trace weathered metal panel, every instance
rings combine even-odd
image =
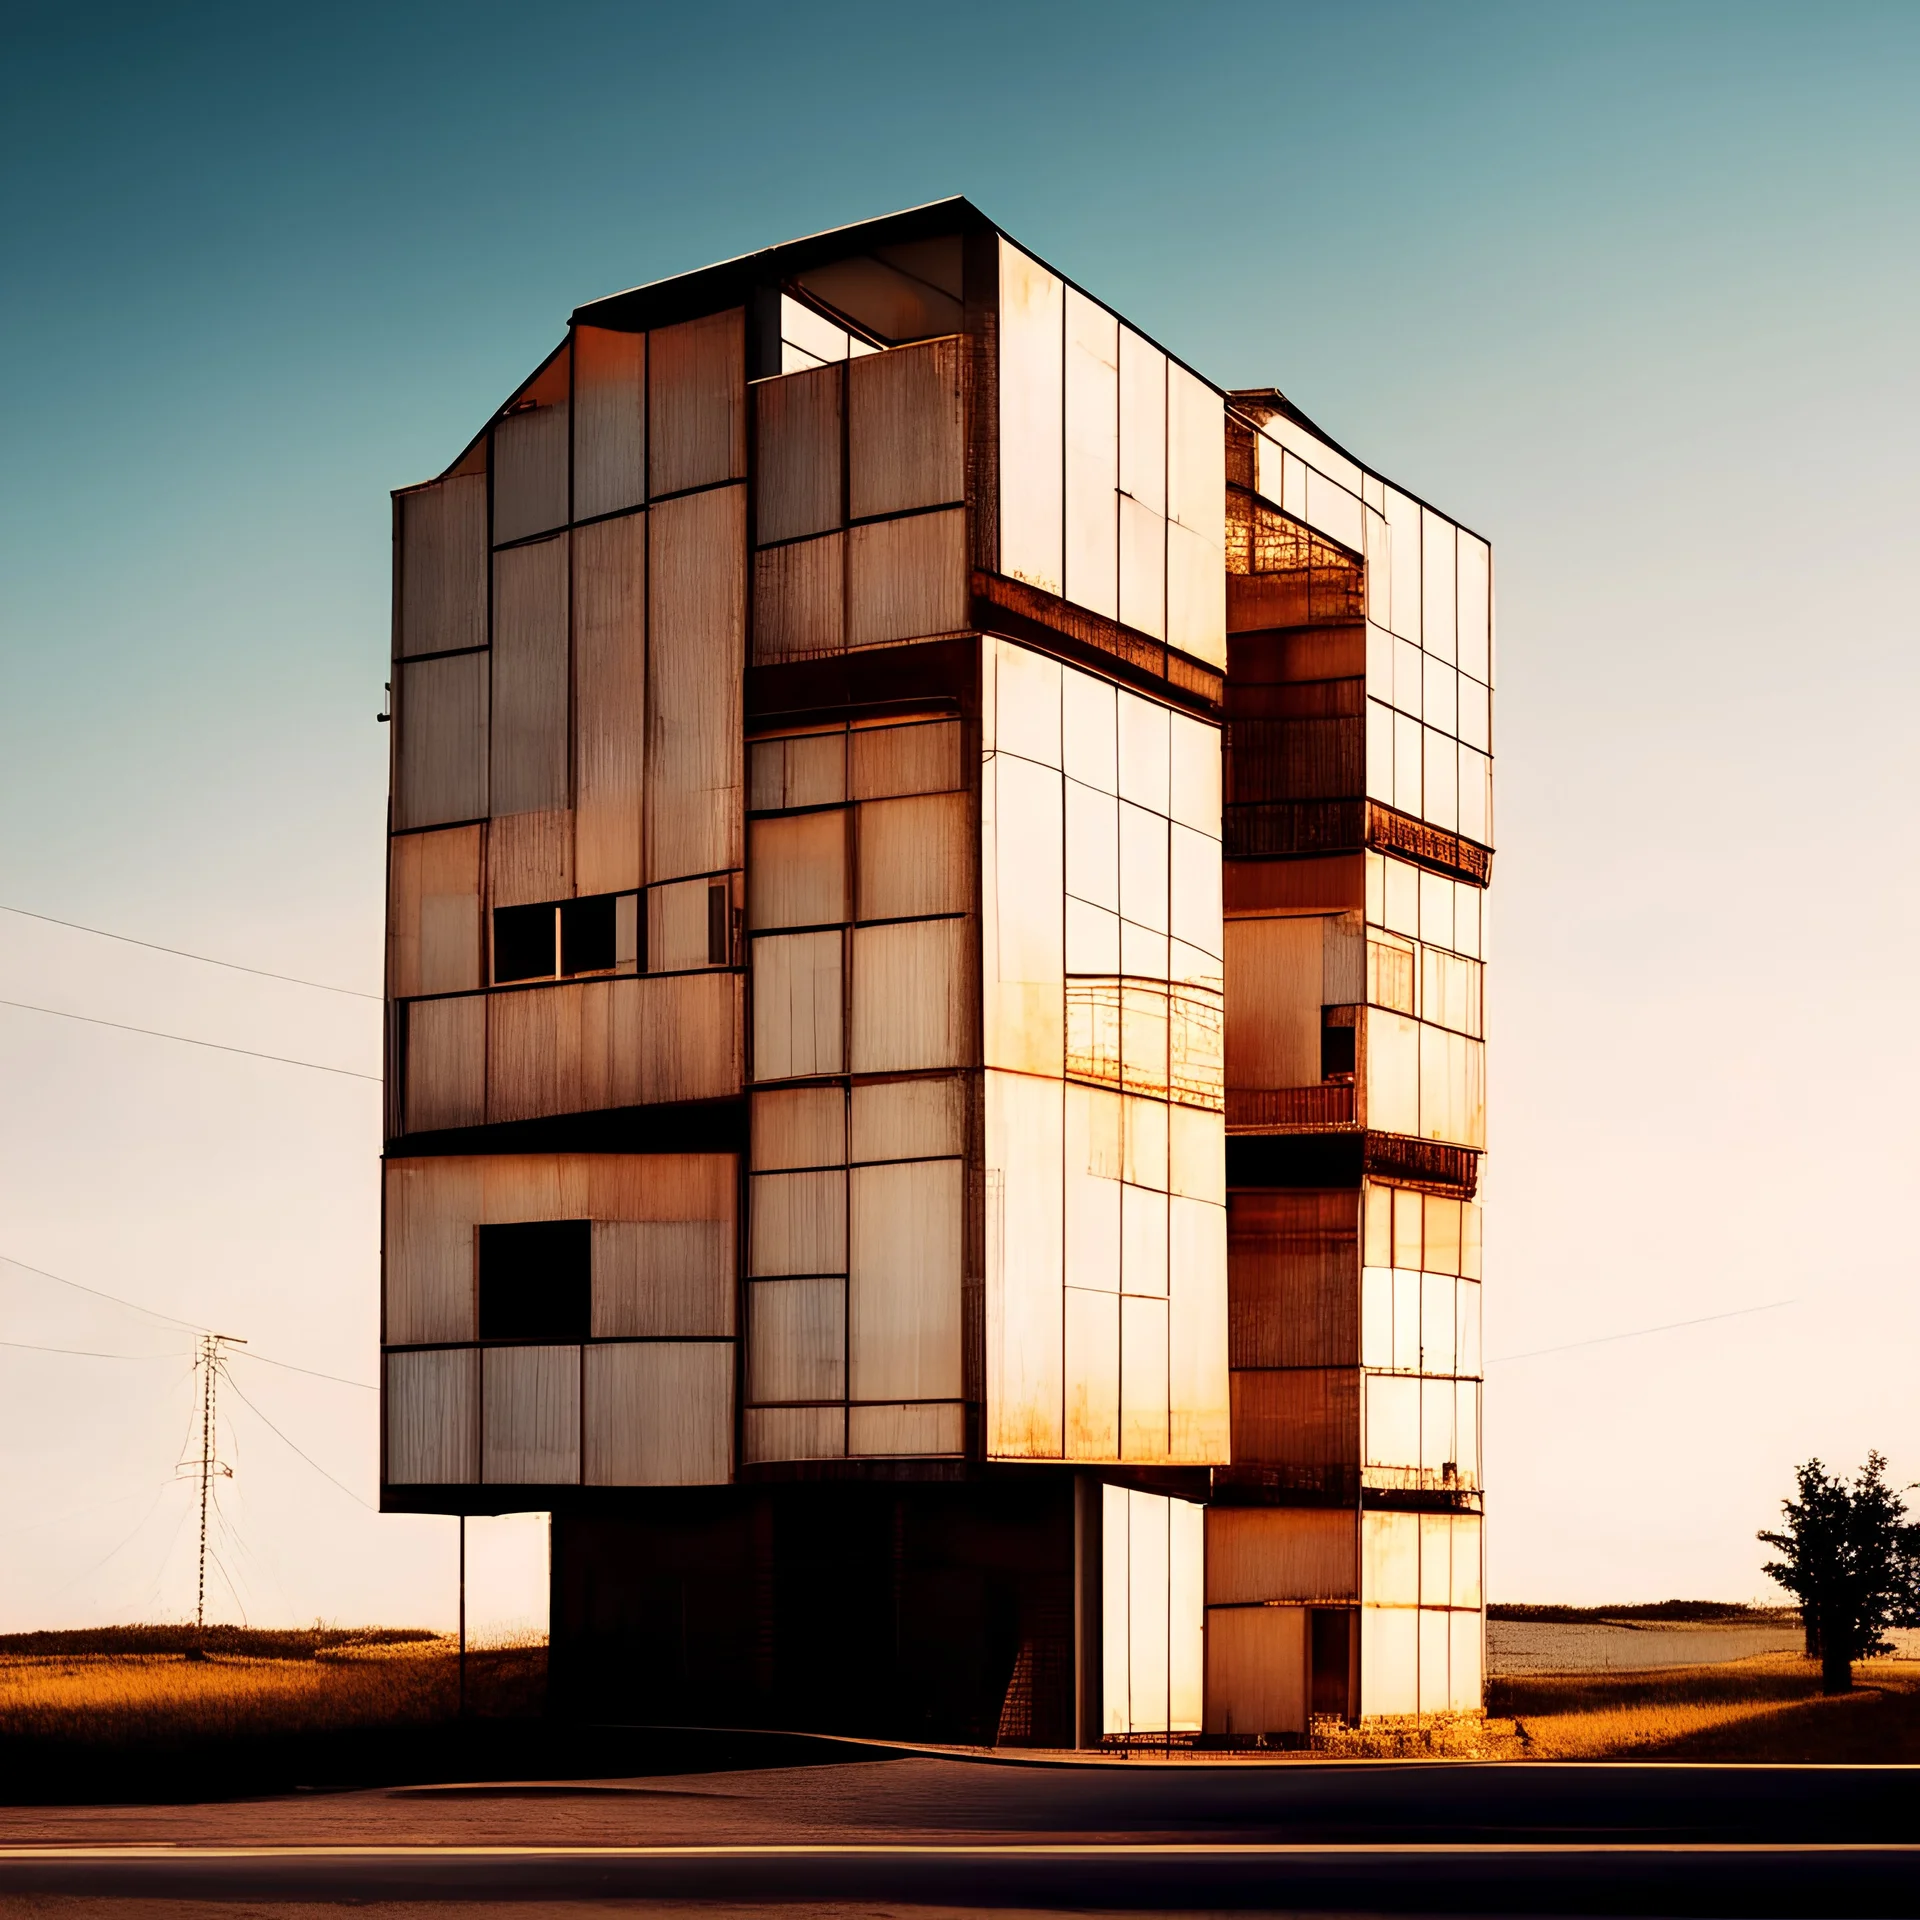
[[[847,1098],[843,1086],[829,1086],[757,1091],[751,1098],[751,1165],[756,1172],[843,1166],[847,1158]]]
[[[397,836],[391,841],[387,933],[387,992],[393,999],[470,990],[481,985],[480,861],[481,829],[472,826]]]
[[[968,918],[908,921],[856,928],[852,935],[852,1010],[849,1065],[854,1073],[885,1073],[970,1065],[973,1054],[975,924]]]
[[[853,1087],[851,1098],[850,1158],[857,1163],[956,1156],[966,1152],[966,1080],[954,1076],[876,1082]]]
[[[854,917],[864,921],[969,912],[974,902],[976,855],[969,795],[952,792],[864,802],[856,810],[857,879]]]
[[[987,1209],[986,1359],[987,1373],[987,1450],[989,1457],[1058,1459],[1063,1451],[1062,1353],[1062,1084],[1030,1075],[989,1071],[985,1077]]]
[[[753,654],[757,664],[816,657],[845,651],[845,609],[846,535],[839,532],[760,551],[754,557]]]
[[[1223,1206],[1207,1201],[1176,1197],[1169,1201],[1169,1459],[1188,1464],[1226,1464],[1230,1458],[1230,1388],[1227,1345],[1228,1301],[1226,1213]]]
[[[853,359],[848,364],[849,513],[856,519],[959,502],[964,496],[963,406],[961,388],[964,340],[952,336]]]
[[[753,1281],[748,1290],[748,1397],[755,1404],[801,1401],[844,1400],[846,1391],[846,1289],[844,1280],[832,1276]]]
[[[842,950],[844,936],[837,931],[761,936],[751,943],[753,1010],[753,1075],[761,1081],[806,1077],[844,1071]]]
[[[577,325],[572,336],[574,439],[573,517],[583,520],[641,505],[646,495],[646,335]]]
[[[752,820],[748,831],[748,925],[755,930],[843,924],[849,917],[848,812],[838,809]]]
[[[491,811],[503,815],[566,807],[568,799],[568,632],[569,566],[568,537],[563,536],[496,554],[494,564],[494,625],[490,775]]]
[[[1063,509],[1064,283],[1003,238],[1000,244],[998,373],[1000,572],[1048,592],[1063,592]]]
[[[482,1481],[494,1484],[578,1484],[581,1473],[581,1349],[577,1346],[512,1346],[487,1348],[482,1355]]]
[[[898,1162],[855,1168],[850,1177],[849,1306],[850,1394],[862,1401],[958,1399],[962,1392],[961,1297],[964,1239],[964,1162],[954,1159]]]
[[[1078,1461],[1113,1462],[1120,1455],[1120,1305],[1117,1293],[1070,1284],[1064,1290],[1064,1326],[1065,1458]]]
[[[647,516],[650,525],[646,790],[648,878],[657,882],[741,865],[745,579],[745,489],[722,487],[658,505]]]
[[[843,519],[843,366],[833,365],[760,381],[753,388],[755,429],[754,506],[755,539],[761,546],[838,529]]]
[[[573,757],[575,793],[575,875],[582,895],[625,891],[642,883],[642,823],[646,672],[646,516],[630,514],[575,531],[574,537]]]
[[[732,1346],[719,1343],[647,1342],[588,1346],[584,1355],[585,1483],[591,1485],[670,1486],[726,1484],[732,1477],[734,1371]]]
[[[1111,313],[1070,287],[1065,296],[1064,447],[1065,451],[1064,588],[1067,599],[1112,619],[1119,615],[1119,324]]]
[[[848,533],[847,646],[855,649],[962,632],[969,624],[965,511],[957,508],[854,526]]]
[[[488,903],[491,908],[558,901],[573,895],[572,872],[573,837],[571,812],[563,807],[508,815],[492,820],[487,831]]]
[[[471,1348],[388,1354],[386,1361],[386,1455],[384,1479],[391,1485],[470,1484],[479,1480],[479,1353]]]
[[[754,1463],[841,1457],[845,1454],[846,1413],[842,1407],[749,1407],[744,1414],[744,1460]]]
[[[398,652],[404,656],[430,654],[483,646],[487,643],[487,477],[482,473],[452,477],[398,497],[399,565]]]
[[[480,652],[401,664],[396,691],[395,724],[399,727],[394,812],[396,830],[478,819],[487,813],[489,654]]]
[[[734,1332],[733,1228],[730,1217],[698,1220],[654,1221],[595,1220],[592,1232],[592,1332],[596,1338],[654,1338],[731,1336]]]
[[[406,1011],[407,1046],[404,1089],[405,1128],[409,1133],[480,1124],[484,1120],[487,1046],[487,998],[476,995],[409,1002]]]
[[[492,439],[493,499],[493,538],[496,545],[545,533],[565,525],[568,519],[569,407],[564,397],[556,403],[526,407],[496,422]]]
[[[1269,1733],[1303,1734],[1306,1730],[1308,1686],[1307,1609],[1292,1606],[1214,1607],[1208,1610],[1206,1649],[1207,1675],[1206,1732],[1239,1738]]]
[[[1207,1596],[1209,1604],[1262,1604],[1287,1601],[1340,1604],[1358,1601],[1358,1518],[1352,1510],[1214,1507],[1207,1511]]]
[[[853,1456],[874,1457],[957,1456],[964,1450],[964,1406],[956,1402],[853,1406],[848,1413],[848,1452]]]
[[[910,725],[855,729],[851,736],[851,798],[865,800],[964,789],[969,783],[963,757],[963,732],[957,720]]]
[[[653,331],[650,336],[649,425],[650,492],[655,497],[744,477],[746,449],[745,328],[743,310],[736,309]]]
[[[847,1272],[847,1220],[846,1175],[838,1170],[753,1175],[750,1185],[749,1220],[750,1271],[756,1278]]]
[[[1131,1462],[1158,1462],[1168,1458],[1168,1302],[1163,1298],[1121,1296],[1121,1458]]]

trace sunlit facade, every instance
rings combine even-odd
[[[444,476],[397,495],[384,1309],[384,1501],[391,1510],[552,1512],[554,1687],[572,1709],[678,1723],[782,1724],[1057,1747],[1116,1739],[1299,1739],[1313,1710],[1349,1717],[1477,1706],[1480,996],[1486,846],[1487,549],[1337,454],[1272,394],[1224,395],[955,200],[594,302]]]

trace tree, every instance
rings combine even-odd
[[[1850,1483],[1829,1473],[1817,1457],[1796,1468],[1799,1498],[1783,1502],[1785,1532],[1761,1531],[1757,1537],[1782,1556],[1762,1569],[1800,1602],[1808,1657],[1821,1659],[1823,1691],[1834,1694],[1851,1688],[1853,1662],[1891,1650],[1883,1629],[1920,1620],[1920,1526],[1906,1521],[1902,1492],[1887,1486],[1885,1457],[1874,1451]]]

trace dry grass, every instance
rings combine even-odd
[[[82,1646],[41,1652],[0,1651],[0,1741],[72,1748],[171,1748],[240,1739],[277,1739],[358,1729],[422,1727],[451,1720],[458,1710],[458,1650],[449,1638],[418,1632],[251,1636],[253,1648],[205,1654],[147,1648],[170,1631],[133,1629],[120,1631],[138,1651],[111,1650],[112,1635],[74,1636]],[[469,1654],[468,1710],[492,1716],[538,1712],[544,1679],[545,1646],[491,1647]]]
[[[1856,1688],[1850,1696],[1822,1697],[1818,1664],[1790,1655],[1774,1654],[1711,1665],[1626,1672],[1536,1674],[1497,1679],[1489,1686],[1488,1750],[1545,1759],[1652,1758],[1776,1761],[1905,1760],[1920,1754],[1920,1673],[1911,1662],[1872,1661],[1856,1667]]]

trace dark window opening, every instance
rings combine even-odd
[[[1357,1027],[1355,1023],[1355,1009],[1349,1006],[1323,1008],[1323,1022],[1321,1036],[1321,1072],[1323,1080],[1350,1083],[1354,1080],[1357,1060]]]
[[[713,883],[708,888],[708,962],[712,965],[728,965],[731,959],[729,893],[726,883]]]
[[[1311,1612],[1311,1714],[1350,1718],[1350,1640],[1353,1615],[1350,1610],[1316,1609]]]
[[[585,1219],[480,1226],[478,1230],[479,1334],[482,1340],[574,1343],[589,1338],[591,1314],[591,1223]]]
[[[616,963],[615,895],[601,895],[563,902],[559,909],[560,931],[560,972],[569,975],[612,969]]]
[[[555,913],[551,905],[496,908],[493,917],[494,943],[494,980],[503,982],[552,977],[555,972]]]

